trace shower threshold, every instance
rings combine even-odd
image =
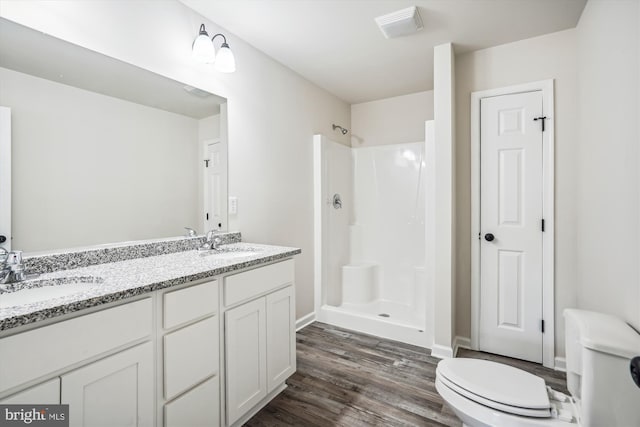
[[[426,321],[410,313],[408,307],[400,304],[381,304],[381,300],[373,303],[363,304],[344,304],[340,306],[323,305],[317,318],[322,322],[349,329],[426,348],[430,348],[432,341],[432,336],[426,325]],[[404,311],[399,309],[404,307]]]

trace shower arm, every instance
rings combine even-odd
[[[332,123],[333,130],[340,129],[341,133],[344,135],[346,135],[348,133],[348,129],[345,128],[339,125],[333,124]]]

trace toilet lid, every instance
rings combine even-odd
[[[455,359],[444,359],[438,363],[437,374],[445,385],[468,398],[489,407],[514,414],[519,415],[538,417],[550,417],[550,404],[545,383],[541,378],[519,369],[506,365],[485,360],[464,358]]]

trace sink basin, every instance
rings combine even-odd
[[[225,260],[246,257],[255,255],[261,250],[254,248],[227,248],[223,247],[216,250],[209,250],[201,252],[203,256],[212,256],[216,258]]]
[[[5,308],[37,303],[52,299],[63,297],[84,292],[93,284],[98,284],[104,282],[103,278],[91,276],[79,276],[77,277],[70,277],[43,279],[29,280],[5,286],[9,287],[9,291],[0,292],[0,309]]]

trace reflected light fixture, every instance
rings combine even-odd
[[[220,33],[216,34],[210,39],[205,29],[205,25],[201,23],[198,35],[194,41],[192,47],[192,58],[200,63],[208,64],[212,64],[216,70],[225,73],[232,73],[236,71],[235,57],[228,44],[224,35]],[[220,48],[216,54],[213,42],[217,37],[222,37],[223,41]]]

